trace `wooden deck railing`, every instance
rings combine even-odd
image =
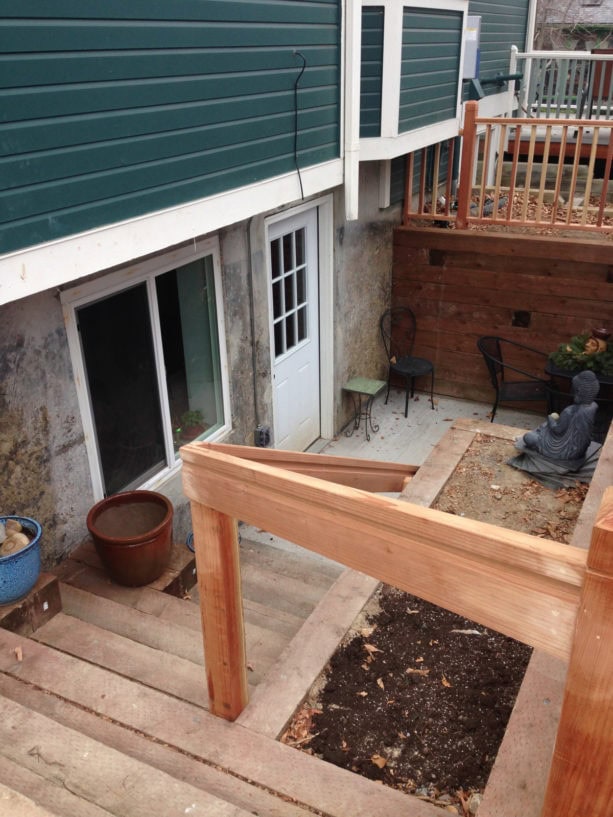
[[[453,197],[452,160],[447,161],[445,179],[440,176],[441,144],[435,147],[432,161],[426,163],[424,154],[417,171],[414,156],[410,156],[407,164],[404,223],[427,220],[464,229],[470,225],[493,225],[590,231],[604,234],[613,231],[613,203],[609,204],[613,191],[610,180],[613,161],[613,120],[519,119],[478,117],[478,102],[467,102],[462,133],[462,150],[457,192]],[[415,202],[414,189],[419,191]]]
[[[415,471],[414,467],[373,463],[371,476],[364,482],[369,462],[296,454],[238,447],[234,450],[205,443],[193,443],[182,448],[184,489],[191,502],[209,696],[211,712],[233,721],[247,704],[247,679],[236,519],[240,519],[557,656],[570,659],[564,701],[542,817],[575,817],[588,811],[591,817],[608,817],[613,786],[613,765],[610,760],[613,725],[610,684],[613,673],[613,487],[606,491],[594,528],[589,551],[369,493],[352,487],[353,483],[384,491],[399,490]]]
[[[536,51],[520,53],[513,48],[509,72],[522,74],[523,79],[517,95],[520,113],[528,117],[608,120],[613,118],[613,54],[573,51]]]

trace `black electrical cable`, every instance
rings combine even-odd
[[[298,85],[306,67],[307,62],[305,57],[301,52],[294,50],[293,55],[302,59],[303,64],[299,74],[294,83],[294,159],[300,185],[301,197],[304,201],[304,192],[302,182],[300,169],[298,161],[297,145],[298,135]]]

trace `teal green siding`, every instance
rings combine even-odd
[[[360,96],[360,137],[380,137],[382,87],[383,46],[384,40],[384,7],[367,7],[362,9],[361,75]]]
[[[516,45],[520,51],[524,51],[530,0],[508,0],[504,3],[478,2],[470,1],[468,14],[481,16],[480,79],[492,79],[498,74],[505,74],[509,73],[510,50],[512,45]],[[500,87],[493,85],[486,85],[482,87],[486,95],[500,92]]]
[[[404,201],[405,192],[407,155],[402,155],[391,160],[390,175],[390,203],[391,205],[400,203]]]
[[[340,156],[340,0],[171,0],[106,0],[95,4],[79,0],[23,0],[20,4],[0,0],[0,252],[7,252],[209,196],[294,170],[294,86],[303,63],[294,51],[303,53],[307,65],[298,87],[298,161],[301,168]]]
[[[463,18],[461,12],[413,8],[406,8],[403,17],[402,69],[399,117],[399,133],[406,132],[454,117],[456,112]]]

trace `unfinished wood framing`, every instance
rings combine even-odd
[[[560,723],[555,746],[551,775],[544,806],[543,815],[579,815],[587,810],[593,816],[610,814],[613,788],[613,764],[610,757],[613,744],[613,708],[611,704],[611,681],[613,674],[613,488],[607,488],[594,526],[586,573],[576,625]]]
[[[275,452],[269,452],[265,466],[248,454],[245,458],[209,443],[193,443],[182,448],[184,489],[192,504],[195,540],[202,560],[209,545],[214,555],[207,567],[218,574],[207,579],[216,594],[212,615],[202,606],[211,712],[232,720],[238,716],[243,694],[227,695],[230,688],[246,690],[246,663],[237,642],[243,624],[232,619],[240,614],[240,593],[224,576],[236,573],[234,518],[238,517],[347,565],[559,657],[571,657],[564,706],[542,817],[572,817],[589,796],[592,817],[607,817],[613,776],[609,762],[613,721],[606,694],[613,665],[611,616],[613,608],[613,488],[606,494],[589,551],[443,513],[274,467]],[[214,648],[208,651],[206,631],[215,631]],[[226,557],[231,568],[220,565]],[[286,463],[292,456],[280,453]],[[217,524],[211,532],[211,518]]]
[[[397,500],[372,494],[240,458],[241,447],[237,447],[235,456],[216,450],[215,444],[191,444],[182,448],[184,490],[194,505],[204,505],[230,517],[238,517],[318,553],[435,603],[449,608],[504,633],[562,657],[567,657],[585,565],[585,551],[467,519],[453,516],[427,508],[417,508]],[[194,521],[194,538],[198,536],[198,526]]]

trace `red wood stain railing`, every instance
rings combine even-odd
[[[427,166],[424,150],[418,169],[412,155],[408,160],[403,223],[425,221],[446,222],[460,230],[472,226],[492,225],[589,231],[605,234],[613,231],[613,204],[609,204],[613,158],[613,120],[527,119],[478,117],[478,102],[466,103],[462,132],[460,169],[455,201],[451,200],[453,161],[449,159],[444,179],[439,174],[441,144],[434,147],[434,161]],[[417,185],[419,190],[417,201],[412,193]]]

